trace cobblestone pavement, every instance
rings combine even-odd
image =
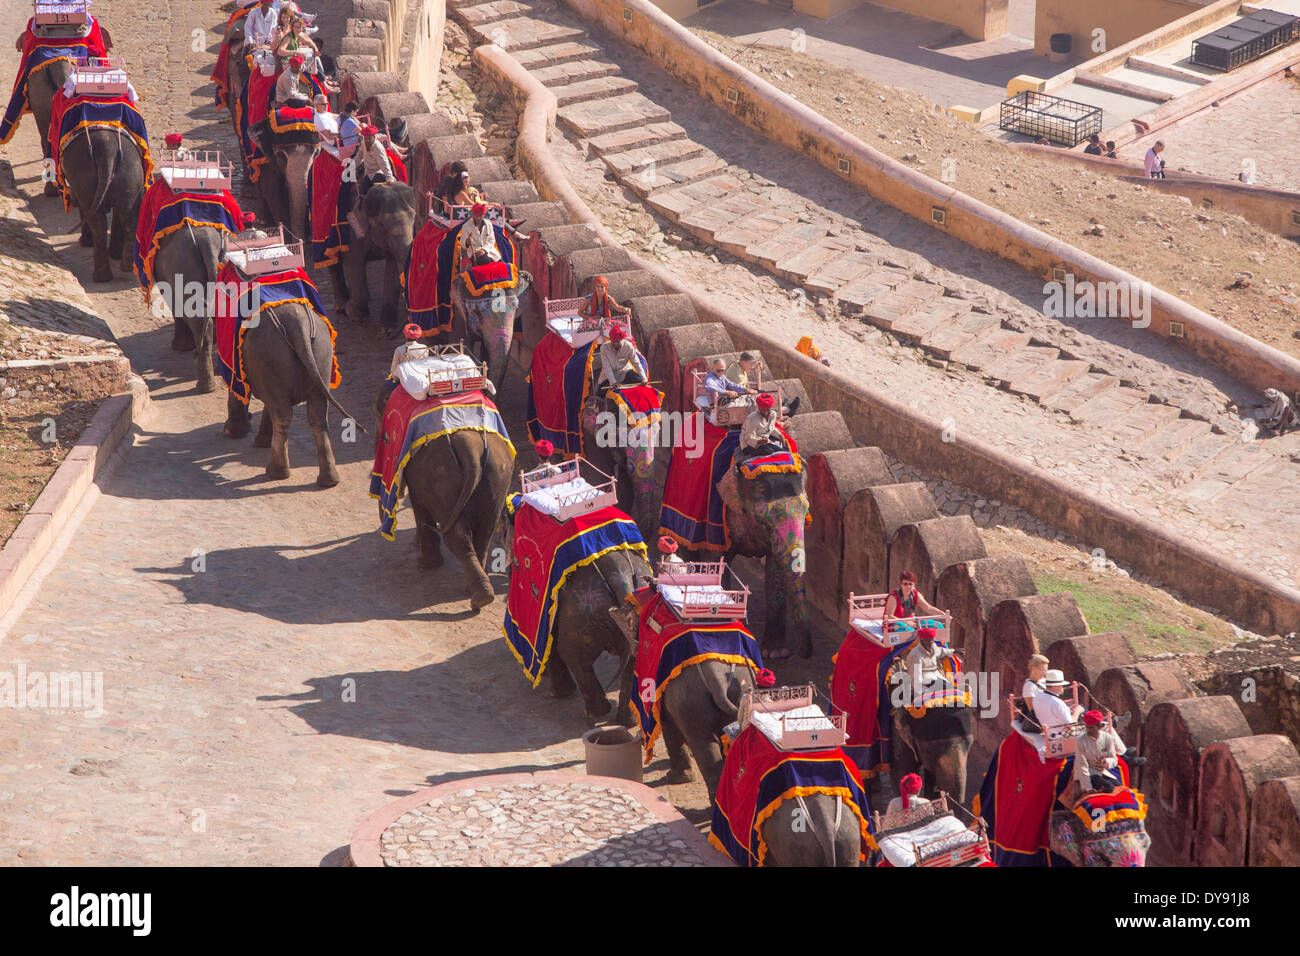
[[[470,612],[459,570],[417,571],[410,512],[401,513],[396,544],[378,536],[376,507],[367,495],[373,436],[345,443],[336,414],[329,422],[343,482],[329,491],[315,488],[314,447],[301,408],[290,435],[292,477],[282,483],[264,479],[268,451],[223,438],[224,393],[195,394],[192,354],[170,351],[171,330],[148,315],[133,277],[92,284],[88,251],[78,248],[59,200],[42,198],[36,125],[28,118],[4,151],[38,220],[106,323],[151,389],[155,410],[31,604],[0,640],[0,672],[97,672],[103,679],[103,716],[93,717],[71,710],[0,709],[0,864],[311,864],[335,858],[359,820],[399,795],[478,773],[582,767],[584,720],[580,702],[531,691],[500,635],[502,599],[476,616]],[[227,116],[214,114],[209,82],[221,13],[213,0],[157,0],[146,8],[127,0],[98,0],[94,11],[108,25],[129,65],[154,142],[175,129],[194,147],[236,150]],[[344,321],[337,342],[344,381],[336,396],[366,423],[374,389],[388,368],[392,344]],[[518,381],[509,381],[498,399],[512,431],[521,427],[523,395]],[[17,36],[30,10],[17,3],[0,7],[0,36]],[[700,785],[672,788],[672,801],[700,816],[707,799]],[[8,42],[0,45],[0,75],[12,78],[17,56]],[[191,50],[193,29],[207,30],[204,50]],[[652,785],[668,766],[661,759],[646,777]],[[320,283],[321,296],[333,307],[329,282]]]
[[[505,35],[504,46],[557,93],[562,136],[552,137],[552,149],[585,199],[625,244],[661,261],[761,329],[791,342],[809,332],[838,369],[872,382],[951,429],[978,437],[1036,466],[1068,477],[1120,506],[1176,529],[1291,586],[1297,586],[1296,548],[1300,511],[1267,507],[1265,502],[1290,500],[1299,477],[1300,434],[1255,441],[1247,421],[1258,395],[1181,349],[1113,319],[1053,318],[1043,315],[1043,283],[1009,264],[951,239],[852,188],[827,171],[762,137],[682,88],[651,62],[544,0],[537,0],[522,17],[511,7],[462,3],[452,11],[479,38]]]
[[[382,833],[380,855],[387,866],[637,866],[694,867],[706,865],[689,845],[629,794],[609,787],[528,783],[463,789],[448,798],[439,797],[402,815]]]
[[[1300,165],[1296,161],[1294,144],[1300,140],[1300,79],[1278,76],[1265,81],[1211,109],[1203,111],[1172,127],[1167,127],[1129,145],[1125,150],[1131,160],[1140,161],[1157,138],[1167,145],[1162,154],[1171,168],[1195,174],[1235,180],[1244,172],[1253,172],[1255,185],[1293,191],[1300,190]]]

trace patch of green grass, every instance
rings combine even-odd
[[[1158,602],[1131,592],[1138,586],[1127,579],[1118,579],[1113,583],[1103,576],[1094,575],[1073,579],[1045,573],[1034,576],[1039,593],[1067,592],[1073,595],[1093,633],[1123,632],[1129,639],[1140,659],[1162,653],[1203,654],[1234,639],[1229,625],[1202,612],[1186,612],[1161,607]]]

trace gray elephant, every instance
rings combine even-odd
[[[265,474],[274,479],[289,478],[290,470],[287,441],[294,406],[304,403],[317,451],[319,487],[332,487],[340,481],[327,429],[327,402],[335,406],[347,418],[353,417],[332,397],[327,384],[332,374],[333,350],[331,336],[321,317],[302,303],[287,303],[263,309],[258,322],[245,324],[242,341],[244,374],[253,394],[266,405],[255,445],[272,449]],[[238,439],[250,432],[250,409],[232,393],[229,397],[225,434]]]
[[[1073,810],[1055,810],[1051,815],[1049,827],[1049,840],[1051,851],[1075,866],[1100,867],[1143,867],[1151,842],[1142,819],[1129,819],[1106,822],[1097,826],[1086,824]]]
[[[494,602],[495,593],[485,570],[490,542],[496,532],[513,472],[514,455],[508,443],[497,434],[463,428],[439,437],[416,450],[404,470],[403,483],[409,495],[416,523],[420,568],[438,568],[444,563],[440,545],[444,539],[453,556],[461,563],[472,608],[477,610]],[[390,389],[381,388],[375,407],[380,435]]]
[[[459,327],[453,326],[453,336],[459,331],[462,340],[468,346],[478,343],[477,354],[487,363],[488,375],[494,386],[499,388],[504,378],[515,325],[524,297],[531,285],[532,277],[528,272],[519,269],[517,283],[512,288],[495,290],[476,297],[470,294],[461,276],[456,276],[453,286],[453,299]]]
[[[178,351],[195,350],[197,392],[210,393],[215,387],[212,359],[213,329],[210,296],[205,296],[202,308],[185,293],[197,283],[205,290],[215,289],[220,270],[219,263],[224,254],[225,234],[213,226],[195,225],[190,228],[177,230],[161,240],[153,263],[155,283],[169,289],[174,322],[172,349]],[[181,315],[175,314],[179,303]]]
[[[788,799],[782,802],[776,811],[761,824],[760,831],[768,848],[763,861],[764,866],[789,867],[857,867],[861,865],[862,841],[861,825],[858,818],[841,798],[817,792],[800,800]]]
[[[634,682],[634,646],[621,626],[608,613],[609,609],[624,607],[630,594],[652,583],[652,572],[646,560],[632,550],[615,550],[602,555],[593,562],[575,569],[567,578],[559,593],[553,623],[553,648],[547,668],[551,683],[551,696],[562,698],[573,694],[576,684],[583,696],[586,716],[594,722],[608,717],[611,707],[593,667],[595,661],[605,650],[619,659],[619,698],[615,717],[624,726],[633,726],[636,720],[630,703]],[[513,516],[507,508],[505,513],[510,529],[505,536],[509,561],[514,561]]]
[[[583,456],[602,472],[617,477],[617,489],[620,506],[632,516],[645,540],[652,540],[657,532],[662,497],[654,480],[656,447],[646,435],[642,441],[611,442],[601,434],[607,430],[597,416],[604,415],[603,422],[619,423],[619,406],[607,397],[603,399],[593,399],[583,411]],[[599,376],[598,361],[593,373]]]
[[[71,137],[62,150],[59,162],[60,174],[81,214],[84,234],[88,229],[93,251],[93,281],[106,282],[113,280],[112,260],[119,260],[121,269],[130,272],[133,267],[135,237],[145,186],[145,165],[143,156],[133,140],[114,129],[89,127],[81,134]],[[113,218],[111,236],[109,230],[109,213]]]
[[[935,706],[926,710],[923,717],[913,717],[905,707],[894,707],[892,713],[891,752],[891,776],[895,781],[910,773],[921,774],[925,786],[924,792],[933,795],[943,791],[963,801],[966,797],[968,754],[973,741],[972,708],[965,706]]]
[[[353,215],[361,224],[361,229],[353,228],[348,250],[341,256],[349,295],[346,313],[350,319],[364,323],[370,320],[370,296],[365,266],[369,259],[381,258],[385,261],[384,289],[380,312],[382,326],[390,330],[400,330],[406,323],[405,297],[401,293],[401,274],[406,264],[413,238],[416,210],[414,190],[405,183],[387,182],[374,185],[354,206]]]
[[[245,51],[245,34],[242,19],[229,26],[222,42],[227,51],[226,55],[224,80],[225,84],[224,98],[219,88],[217,95],[217,107],[229,109],[236,134],[238,135],[234,105],[238,103],[248,80],[250,72]]]
[[[309,175],[319,147],[317,137],[298,133],[278,136],[271,131],[269,118],[252,125],[250,133],[269,160],[262,168],[257,184],[267,208],[275,220],[283,224],[294,237],[310,240],[310,230],[307,199]]]

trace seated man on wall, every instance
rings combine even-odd
[[[1121,755],[1130,766],[1141,766],[1147,762],[1145,758],[1136,756],[1136,748],[1132,747],[1122,751],[1123,743],[1117,735],[1103,728],[1104,716],[1100,711],[1090,710],[1081,716],[1086,732],[1077,739],[1074,760],[1074,778],[1080,793],[1092,791],[1109,792],[1123,784],[1117,769]]]

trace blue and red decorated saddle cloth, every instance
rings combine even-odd
[[[353,205],[356,185],[355,181],[343,181],[343,165],[337,157],[322,149],[316,155],[308,178],[308,208],[311,219],[312,261],[314,268],[324,268],[338,264],[340,255],[350,249],[351,231],[348,215]]]
[[[493,232],[502,261],[478,267],[460,268],[459,232],[470,219],[444,230],[430,219],[416,234],[401,278],[411,322],[418,323],[427,334],[450,331],[452,326],[452,291],[454,279],[461,274],[471,297],[478,297],[495,291],[516,288],[519,276],[519,255],[516,245],[504,227],[493,223]],[[390,159],[396,159],[390,151]]]
[[[642,728],[646,765],[651,762],[655,742],[660,734],[662,698],[667,686],[689,666],[707,660],[715,660],[748,668],[753,674],[763,668],[761,649],[743,621],[681,620],[654,586],[634,592],[629,599],[638,610],[639,628],[635,665],[636,685],[635,704]]]
[[[262,168],[269,160],[251,129],[264,119],[269,119],[271,131],[276,138],[296,142],[314,142],[318,140],[310,107],[298,108],[282,107],[272,110],[276,84],[283,69],[268,77],[256,68],[251,68],[248,80],[235,105],[235,117],[244,161],[249,173],[249,181],[259,181]],[[320,80],[316,76],[305,74],[311,88],[310,96],[326,92]]]
[[[1122,776],[1126,784],[1109,793],[1094,792],[1081,797],[1072,810],[1086,826],[1099,828],[1130,820],[1144,821],[1148,812],[1144,795],[1128,786],[1127,764],[1121,758]]]
[[[599,340],[574,349],[559,335],[549,330],[534,350],[527,381],[526,418],[530,441],[549,440],[557,452],[581,454],[583,450],[583,411],[591,394],[593,368],[599,368]],[[634,416],[647,416],[652,406],[655,412],[663,394],[647,387],[642,390],[630,390],[624,404]],[[634,361],[648,380],[648,364],[640,350],[635,350]]]
[[[230,28],[248,16],[248,11],[259,4],[262,0],[242,0],[226,22],[226,28],[222,33],[221,51],[217,55],[217,64],[212,69],[212,81],[217,89],[216,94],[217,110],[230,109],[230,44],[223,41],[230,35]]]
[[[763,866],[768,847],[761,826],[786,800],[817,794],[842,797],[846,810],[857,818],[862,838],[860,860],[865,862],[868,852],[876,849],[867,796],[856,768],[840,748],[812,751],[785,752],[780,750],[752,723],[735,739],[727,753],[713,811],[709,842],[740,866]],[[810,828],[808,836],[815,840]]]
[[[134,104],[125,96],[78,95],[70,98],[60,89],[56,91],[52,100],[49,141],[58,186],[63,196],[66,211],[72,211],[72,198],[63,176],[60,159],[63,150],[75,135],[86,135],[81,131],[96,128],[114,129],[132,141],[139,152],[144,168],[146,186],[153,181],[153,163],[148,144],[148,132],[143,118]]]
[[[218,277],[214,306],[214,337],[217,369],[228,389],[241,402],[248,404],[252,394],[244,372],[242,346],[246,323],[254,314],[254,299],[257,315],[275,306],[290,303],[301,303],[312,309],[324,322],[330,334],[332,349],[336,334],[315,287],[302,269],[247,279],[231,264],[227,263]],[[336,354],[334,355],[329,385],[332,390],[342,381]]]
[[[739,448],[740,430],[720,428],[710,423],[702,411],[691,413],[700,417],[698,433],[702,435],[702,453],[693,457],[690,449],[683,444],[674,445],[665,482],[659,533],[670,536],[685,548],[708,551],[727,551],[731,545],[726,516],[726,506],[717,486],[734,461]],[[803,467],[795,440],[777,425],[777,430],[784,439],[786,448],[743,461],[740,467],[743,476],[750,480],[760,473],[801,472]]]
[[[633,519],[617,508],[607,507],[561,522],[524,503],[519,493],[508,496],[507,507],[514,520],[513,564],[503,633],[511,650],[534,687],[540,681],[553,647],[553,625],[559,592],[568,576],[578,568],[592,563],[604,554],[619,550],[633,551],[646,560],[646,548]]]
[[[985,820],[994,861],[999,867],[1030,866],[1070,866],[1069,862],[1050,851],[1049,829],[1051,814],[1058,804],[1058,798],[1070,785],[1073,769],[1073,756],[1042,761],[1034,745],[1014,731],[1003,740],[990,763],[980,790],[972,805],[973,812]],[[1129,782],[1127,766],[1121,758],[1120,765],[1124,786]]]
[[[390,394],[384,413],[371,478],[370,495],[379,501],[380,533],[388,540],[394,540],[396,513],[402,494],[404,470],[411,458],[422,446],[444,435],[461,430],[471,430],[496,433],[508,444],[513,459],[515,451],[508,435],[504,421],[494,403],[480,390],[444,396],[433,396],[420,400],[414,398],[401,386]]]
[[[22,116],[31,112],[28,90],[28,83],[32,75],[49,68],[57,60],[72,60],[84,57],[107,57],[103,39],[98,22],[91,16],[90,21],[91,29],[85,38],[39,38],[33,33],[31,19],[24,34],[20,63],[9,103],[0,121],[0,145],[7,144],[16,131]]]
[[[174,232],[186,227],[213,227],[233,236],[243,229],[242,212],[237,201],[228,190],[218,195],[210,194],[174,192],[162,176],[155,178],[142,200],[135,244],[135,272],[147,300],[154,283],[154,259],[163,241]]]

